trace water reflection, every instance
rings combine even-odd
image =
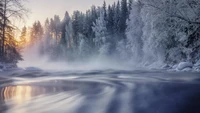
[[[0,89],[0,112],[3,113],[27,113],[26,109],[22,109],[12,110],[12,108],[17,108],[24,105],[29,102],[33,100],[39,96],[46,94],[48,90],[43,87],[35,86],[24,85],[21,85],[17,86],[8,86]],[[53,90],[53,88],[48,89],[51,90]],[[11,112],[7,111],[9,110],[13,111]],[[2,109],[3,108],[5,109]]]
[[[46,86],[40,85],[20,85],[18,86],[9,86],[2,88],[0,88],[0,113],[54,113],[56,109],[61,112],[75,108],[77,104],[81,103],[82,99],[78,93],[73,90],[69,90],[74,88],[69,86],[67,87],[58,85],[53,87],[50,85],[44,85]],[[71,113],[71,111],[68,112]]]
[[[9,101],[11,100],[16,104],[20,104],[27,100],[30,100],[32,96],[33,90],[32,90],[33,88],[29,86],[7,86],[9,87],[5,87],[3,91],[2,89],[4,98],[5,101]]]
[[[4,101],[7,106],[17,106],[22,104],[25,103],[25,102],[30,100],[37,96],[42,95],[40,94],[45,94],[46,92],[46,90],[44,88],[40,87],[25,86],[21,85],[23,86],[9,86],[1,89],[1,98],[0,96],[1,101]]]
[[[65,77],[59,77],[57,78],[51,77],[40,79],[35,78],[35,82],[30,82],[29,83],[30,79],[20,82],[22,85],[9,86],[5,87],[0,87],[0,113],[155,113],[155,111],[162,113],[200,113],[200,95],[200,86],[198,82],[188,81],[183,80],[184,77],[176,76],[170,77],[169,75],[165,77],[160,75],[158,76],[144,73],[144,74],[133,76],[135,75],[127,76],[122,75],[106,76],[88,76],[84,75],[78,78],[74,79],[69,79]],[[195,77],[190,76],[191,80]]]

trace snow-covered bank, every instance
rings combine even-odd
[[[191,72],[200,72],[200,61],[198,61],[198,62],[194,64],[190,62],[181,62],[178,64],[172,66],[168,66],[168,65],[164,67],[166,69],[172,71],[176,71]]]
[[[20,68],[16,65],[18,64],[12,63],[0,63],[0,72],[12,70],[19,70]]]
[[[136,63],[134,64],[138,66],[136,67],[140,67],[140,69],[155,70],[163,70],[177,72],[200,72],[200,60],[195,63],[189,62],[189,61],[177,63],[178,64],[167,64],[162,62],[156,61],[158,62],[150,62],[152,63],[148,62],[144,63],[145,62],[141,63]]]

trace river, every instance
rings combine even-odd
[[[200,73],[180,72],[170,72],[154,70],[154,71],[135,70],[131,71],[123,70],[105,70],[75,71],[44,71],[38,70],[32,71],[20,70],[16,70],[0,73],[0,113],[200,113]]]

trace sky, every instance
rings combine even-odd
[[[67,11],[71,14],[70,15],[74,12],[72,11],[78,10],[84,12],[88,9],[93,5],[98,6],[102,6],[103,2],[103,0],[29,0],[25,3],[25,7],[29,9],[30,13],[29,12],[28,17],[25,23],[26,26],[31,26],[35,21],[39,20],[43,23],[46,19],[47,17],[50,18],[54,16],[55,15],[59,15],[61,19],[63,18],[66,11]],[[119,0],[105,0],[107,4],[111,4]]]

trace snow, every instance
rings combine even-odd
[[[199,60],[193,65],[196,67],[200,67],[200,60]]]
[[[199,72],[200,72],[200,60],[198,60],[194,65],[193,70]]]
[[[200,66],[195,66],[193,69],[194,71],[199,72],[200,72]]]
[[[31,71],[41,71],[41,69],[36,67],[28,67],[24,70]]]
[[[192,68],[188,67],[185,68],[181,71],[186,72],[191,72],[192,70]]]
[[[178,64],[177,64],[173,66],[172,69],[176,69],[178,66]]]
[[[194,65],[192,63],[188,62],[183,62],[179,63],[176,69],[178,70],[189,71],[187,70],[192,69]]]
[[[0,72],[11,70],[18,69],[17,65],[14,63],[0,63]]]

